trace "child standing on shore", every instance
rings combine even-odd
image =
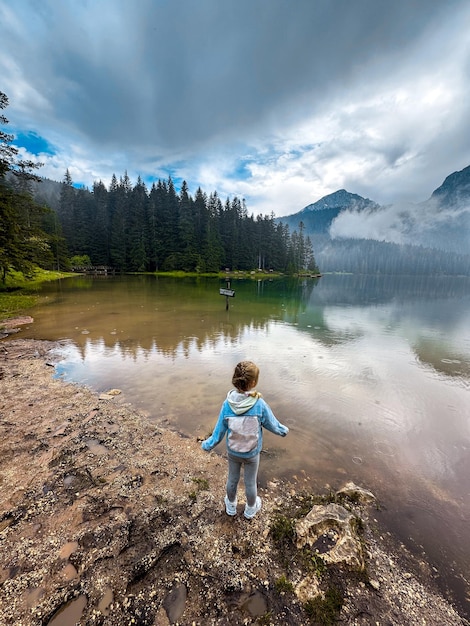
[[[259,369],[252,361],[241,361],[236,367],[231,381],[235,388],[229,391],[223,404],[213,434],[200,444],[204,450],[211,451],[225,436],[228,455],[228,475],[225,500],[226,513],[231,516],[237,515],[237,491],[242,465],[244,468],[244,478],[246,501],[244,516],[248,519],[252,519],[261,508],[261,499],[257,494],[257,477],[262,446],[262,427],[278,435],[285,437],[290,430],[278,421],[269,406],[255,389],[259,376]]]

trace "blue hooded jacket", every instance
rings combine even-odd
[[[219,444],[226,434],[226,442],[228,453],[243,458],[251,458],[260,452],[262,448],[262,431],[263,427],[277,435],[286,436],[290,430],[277,420],[269,406],[264,400],[259,392],[253,391],[243,393],[233,389],[227,393],[227,397],[223,404],[214,430],[211,436],[200,444],[203,450],[209,451]]]

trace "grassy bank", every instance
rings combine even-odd
[[[280,277],[285,275],[278,272],[268,272],[253,270],[241,270],[213,272],[188,272],[180,270],[176,270],[172,271],[160,271],[152,273],[156,275],[178,277],[196,277],[243,278],[251,278],[262,279]]]
[[[78,275],[77,274],[43,270],[38,268],[32,277],[27,277],[19,272],[13,272],[8,275],[5,283],[0,282],[0,320],[15,316],[36,305],[40,297],[40,289],[42,283]],[[213,273],[202,273],[178,271],[170,272],[155,272],[154,275],[171,276],[180,278],[187,277],[214,277],[236,279],[242,279],[247,278],[259,280],[278,278],[285,275],[276,272],[248,271],[237,271]]]
[[[14,272],[8,275],[5,283],[0,283],[0,320],[15,316],[36,304],[40,297],[39,291],[43,283],[71,276],[74,274],[53,271],[49,271],[38,268],[32,277],[27,277],[23,274],[18,272]]]

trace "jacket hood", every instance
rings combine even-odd
[[[244,413],[254,406],[258,400],[261,395],[260,393],[252,390],[249,394],[237,391],[236,389],[233,389],[228,392],[227,396],[227,400],[231,409],[235,414],[240,415]]]

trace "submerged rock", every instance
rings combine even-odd
[[[349,482],[336,492],[336,496],[345,496],[351,500],[359,502],[364,504],[368,504],[376,501],[374,494],[370,491],[364,488],[357,486],[354,482]]]

